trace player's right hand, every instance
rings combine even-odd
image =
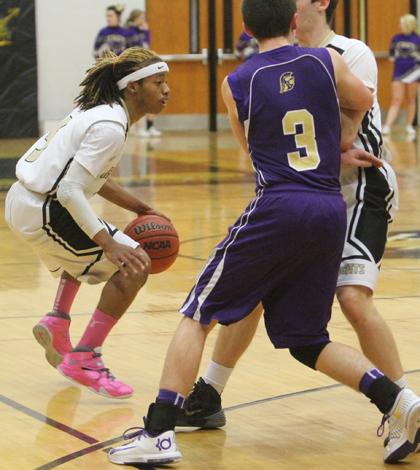
[[[357,148],[353,148],[341,154],[341,165],[348,167],[361,167],[365,168],[372,167],[380,168],[383,167],[383,161],[366,151],[362,149]]]
[[[118,267],[121,274],[125,277],[138,275],[140,273],[148,274],[150,271],[150,259],[146,252],[139,247],[135,249],[123,244],[114,241],[104,248],[104,254],[112,263]]]

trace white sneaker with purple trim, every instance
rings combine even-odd
[[[181,452],[177,448],[174,431],[167,431],[157,436],[150,436],[143,428],[132,434],[123,434],[126,439],[135,438],[128,443],[119,447],[111,448],[107,456],[111,462],[117,464],[163,464],[180,461],[182,457]]]
[[[420,443],[420,398],[413,392],[406,388],[400,392],[392,409],[389,414],[384,417],[382,427],[387,419],[389,422],[389,435],[386,441],[384,451],[384,459],[385,463],[396,463],[415,451]]]

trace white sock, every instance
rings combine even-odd
[[[215,388],[218,393],[221,394],[226,385],[233,370],[233,368],[228,368],[221,365],[211,360],[208,366],[206,373],[203,377],[204,381]]]
[[[407,381],[405,376],[403,375],[400,379],[396,380],[395,383],[397,385],[402,389],[407,387]]]

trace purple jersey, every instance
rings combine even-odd
[[[94,49],[94,57],[100,57],[103,52],[107,50],[113,51],[116,55],[120,55],[127,47],[128,34],[126,29],[122,27],[106,27],[100,30],[95,40]]]
[[[128,47],[138,46],[146,49],[150,48],[150,30],[142,29],[135,26],[131,26],[127,29],[128,41]]]
[[[403,34],[395,35],[392,39],[390,47],[390,56],[394,61],[394,68],[393,79],[398,80],[404,78],[404,76],[413,72],[420,65],[420,36],[414,33],[409,35]]]
[[[239,119],[245,125],[250,153],[256,173],[258,187],[275,186],[279,189],[316,190],[340,193],[339,175],[340,163],[340,114],[336,92],[334,70],[329,52],[325,49],[310,49],[288,45],[256,55],[229,75],[228,79],[237,107]]]

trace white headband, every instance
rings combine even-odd
[[[117,83],[119,90],[123,90],[129,82],[134,82],[147,77],[160,73],[169,72],[169,68],[166,62],[159,62],[146,67],[145,67],[133,72],[119,80]]]

